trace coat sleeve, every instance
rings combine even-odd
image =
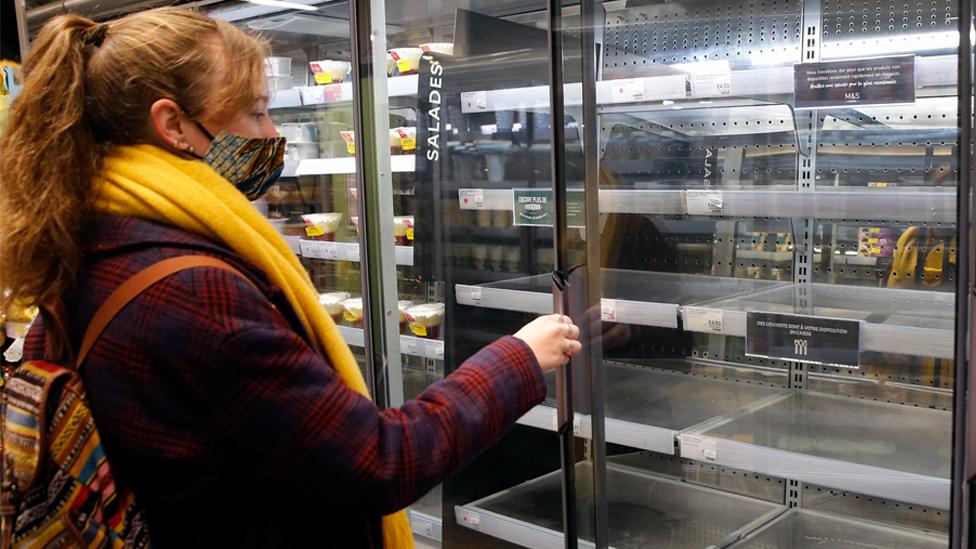
[[[222,455],[220,461],[239,468],[240,478],[256,479],[261,489],[287,497],[312,498],[321,506],[360,507],[364,512],[387,514],[411,504],[461,466],[495,443],[516,420],[545,397],[546,387],[541,370],[530,348],[518,338],[504,337],[480,351],[456,371],[399,408],[382,410],[347,387],[335,371],[281,319],[266,318],[280,313],[259,308],[251,314],[240,310],[231,325],[236,327],[219,346],[208,369],[208,393],[211,397],[210,426]],[[236,291],[256,293],[252,298],[261,300],[256,291],[240,286]]]

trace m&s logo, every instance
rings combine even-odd
[[[795,354],[801,356],[806,356],[808,353],[808,340],[802,339],[795,339],[794,342]]]

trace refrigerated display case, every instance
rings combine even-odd
[[[504,441],[444,484],[444,546],[583,546],[649,547],[963,546],[959,525],[958,428],[962,421],[959,292],[969,250],[961,245],[961,193],[968,193],[959,109],[971,93],[959,77],[960,19],[970,12],[955,1],[620,1],[605,2],[401,2],[385,4],[388,43],[403,39],[452,41],[453,55],[424,55],[420,65],[417,181],[430,198],[437,261],[447,292],[445,371],[449,372],[479,347],[537,314],[566,310],[584,329],[588,350],[560,380],[551,379],[548,401],[525,416]]]
[[[503,440],[410,508],[414,532],[450,547],[967,547],[973,544],[969,518],[976,459],[968,345],[971,292],[971,4],[957,0],[619,0],[297,1],[305,8],[232,2],[207,4],[204,10],[267,36],[271,46],[272,113],[290,143],[285,177],[260,207],[293,245],[322,293],[366,298],[361,309],[335,309],[343,334],[355,348],[380,404],[393,407],[459,366],[480,347],[540,314],[563,310],[582,327],[585,352],[549,383],[549,398],[522,418]],[[336,308],[338,295],[328,295],[322,306]],[[408,314],[406,305],[436,304]]]

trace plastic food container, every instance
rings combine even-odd
[[[396,216],[394,219],[394,233],[396,245],[401,246],[412,246],[414,239],[414,216]]]
[[[419,48],[412,47],[408,48],[396,48],[388,50],[395,62],[396,74],[402,75],[417,74],[419,71],[420,58],[424,51]]]
[[[337,324],[341,321],[343,312],[342,302],[350,298],[352,296],[347,292],[333,292],[329,293],[324,293],[320,294],[319,299],[320,303]]]
[[[317,158],[319,151],[319,147],[318,143],[300,142],[296,142],[286,141],[286,147],[285,160],[301,160]]]
[[[364,323],[363,320],[363,302],[362,298],[351,298],[340,302],[343,311],[342,316],[343,321],[348,325],[355,328],[362,328]]]
[[[288,142],[296,143],[305,142],[318,142],[317,129],[314,123],[285,123],[278,126],[277,129],[280,136],[285,137]]]
[[[406,316],[411,333],[416,336],[429,339],[435,339],[439,338],[441,325],[445,314],[445,305],[442,303],[428,303],[426,304],[414,305],[406,310]]]
[[[349,74],[351,70],[351,63],[347,61],[329,60],[322,60],[318,61],[313,61],[309,63],[310,69],[313,74],[316,84],[320,85],[324,85],[343,82]]]
[[[390,131],[395,133],[401,154],[414,154],[416,149],[416,127],[399,127]],[[392,143],[392,135],[391,137],[391,145]]]
[[[391,53],[387,51],[386,58],[386,67],[388,76],[392,76],[396,67],[396,63]]]
[[[401,154],[401,140],[396,128],[389,129],[389,143],[390,151],[391,155],[397,155]]]
[[[399,317],[399,328],[401,334],[409,334],[410,332],[406,311],[415,304],[413,301],[405,300],[398,301]]]
[[[292,59],[288,57],[268,57],[266,60],[265,71],[266,75],[270,77],[272,76],[291,77],[291,69]]]
[[[356,151],[355,146],[355,131],[339,131],[340,135],[346,145],[346,149],[349,154],[354,156]]]
[[[449,55],[453,56],[454,52],[454,44],[446,42],[434,42],[430,43],[420,44],[420,49],[424,52],[431,52]]]
[[[301,216],[305,224],[305,236],[313,240],[326,241],[334,241],[337,227],[342,217],[342,213],[320,213],[318,214],[307,214]]]

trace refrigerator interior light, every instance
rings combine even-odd
[[[714,74],[732,71],[728,60],[715,60],[713,61],[699,61],[688,63],[678,63],[671,66],[676,69],[689,74]]]
[[[316,11],[320,8],[316,6],[301,3],[282,0],[244,0],[245,2],[264,6],[276,7],[284,9],[292,9],[308,11]]]

